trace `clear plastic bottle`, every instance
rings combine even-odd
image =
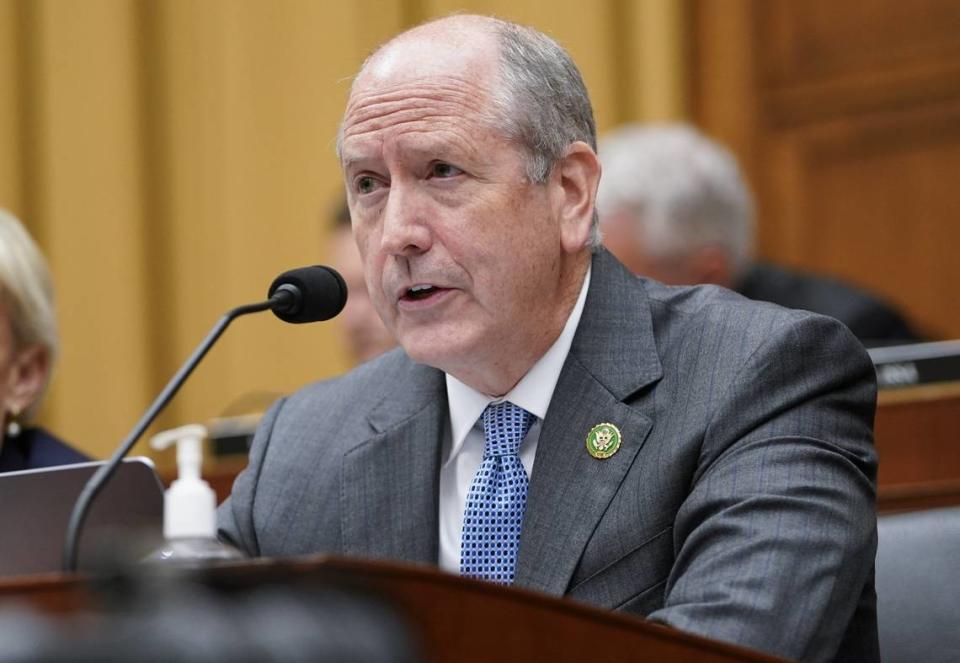
[[[164,544],[144,559],[145,563],[194,567],[245,559],[244,555],[233,547],[216,539],[216,494],[201,477],[200,471],[202,464],[202,442],[206,436],[206,429],[202,425],[193,424],[160,433],[151,440],[151,447],[159,450],[167,448],[172,444],[177,444],[178,477],[164,494]]]

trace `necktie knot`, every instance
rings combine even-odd
[[[517,455],[521,444],[536,417],[531,413],[516,405],[507,401],[492,403],[483,411],[482,418],[485,440],[484,458],[495,456]]]

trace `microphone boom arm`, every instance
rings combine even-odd
[[[292,303],[295,294],[281,287],[267,300],[234,308],[222,316],[203,341],[167,384],[109,460],[98,468],[85,485],[71,513],[64,544],[62,568],[64,572],[76,572],[77,560],[79,549],[79,535],[92,503],[121,461],[167,404],[176,394],[182,385],[233,320],[241,316],[286,306]]]

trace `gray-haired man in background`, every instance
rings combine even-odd
[[[623,125],[603,137],[599,151],[604,173],[598,196],[605,245],[630,271],[673,285],[714,284],[733,289],[750,298],[827,315],[842,321],[866,345],[907,343],[919,340],[902,315],[880,298],[836,279],[791,270],[752,260],[755,226],[753,201],[733,154],[691,127],[683,125]],[[823,224],[829,220],[812,220]]]

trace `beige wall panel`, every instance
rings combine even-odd
[[[0,100],[6,100],[0,104],[0,207],[22,216],[25,211],[22,206],[22,164],[21,85],[22,62],[20,57],[19,8],[17,0],[0,0]]]
[[[172,371],[224,309],[263,297],[272,278],[285,269],[324,261],[327,213],[343,189],[334,150],[336,132],[352,75],[367,52],[398,28],[399,12],[380,12],[377,21],[368,22],[369,6],[288,0],[270,3],[168,3],[160,16],[163,55],[166,146],[168,252],[171,307],[171,347],[164,358]],[[266,314],[236,321],[165,418],[166,425],[208,419],[258,400],[255,392],[286,393],[307,382],[330,376],[348,367],[333,323],[291,327]]]
[[[37,64],[37,115],[30,120],[41,125],[33,159],[36,169],[28,174],[39,194],[35,220],[41,227],[57,290],[61,323],[62,351],[47,409],[47,421],[55,430],[92,453],[101,454],[116,445],[146,403],[147,389],[141,377],[147,373],[151,355],[145,342],[150,302],[143,295],[141,152],[134,3],[121,0],[99,0],[80,3],[51,1],[34,4],[36,33],[31,35],[31,56]]]
[[[634,73],[633,77],[620,81],[624,94],[629,100],[628,107],[634,109],[634,117],[629,119],[658,122],[679,120],[686,116],[687,108],[685,71],[686,67],[685,21],[684,4],[676,0],[635,0],[631,2],[624,2],[625,22],[619,33],[624,44],[624,56],[635,65],[627,69],[626,73]]]
[[[693,80],[690,103],[693,120],[710,135],[728,146],[736,155],[749,181],[756,187],[764,167],[759,150],[758,129],[759,118],[754,53],[752,4],[747,0],[692,0],[689,36],[693,54],[690,76]],[[761,191],[757,191],[759,219],[764,217],[764,199]]]
[[[355,74],[359,66],[371,52],[405,28],[421,20],[418,0],[354,0],[345,9],[349,18],[348,23],[354,44],[353,52],[356,65],[349,75]],[[346,25],[329,24],[328,29],[339,30],[346,30]]]
[[[153,13],[144,19],[158,75],[152,91],[151,138],[157,165],[147,189],[156,210],[154,222],[162,231],[149,250],[153,263],[157,265],[155,305],[163,311],[157,323],[164,339],[154,347],[162,370],[152,377],[152,390],[156,393],[224,310],[234,304],[224,285],[232,280],[224,262],[227,255],[230,231],[224,207],[228,196],[223,180],[227,156],[223,117],[225,113],[223,70],[228,62],[224,47],[224,2],[174,2],[154,4]],[[220,395],[229,367],[219,346],[210,354],[160,421],[166,426],[185,422],[180,413],[192,403],[203,412],[208,406],[207,401]],[[195,383],[200,382],[206,389],[197,391]]]

